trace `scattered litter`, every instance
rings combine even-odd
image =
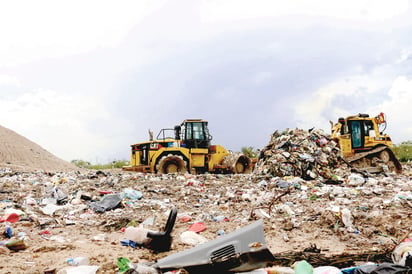
[[[106,211],[114,209],[119,206],[120,202],[121,204],[122,199],[120,194],[106,194],[102,199],[102,200],[95,202],[91,202],[89,206],[90,206],[90,208],[99,213],[102,213]]]
[[[71,258],[67,259],[67,264],[71,265],[71,266],[88,265],[89,265],[89,261],[88,257],[73,257],[75,258]]]
[[[327,254],[334,252],[390,251],[389,259],[391,264],[407,267],[411,260],[410,244],[403,242],[396,246],[401,240],[411,238],[412,219],[410,214],[412,206],[412,197],[409,176],[401,174],[376,174],[360,173],[350,169],[339,157],[333,142],[328,140],[327,135],[316,130],[311,132],[296,129],[277,133],[272,136],[270,145],[264,150],[253,174],[241,175],[201,174],[160,175],[122,172],[109,172],[99,173],[92,171],[57,173],[31,172],[6,172],[0,176],[0,255],[19,260],[22,272],[56,273],[60,271],[81,271],[80,265],[65,267],[50,255],[57,251],[75,258],[76,254],[86,254],[90,263],[97,264],[101,273],[113,273],[118,269],[113,259],[122,254],[134,254],[132,267],[154,271],[151,264],[189,250],[187,254],[192,255],[193,249],[209,244],[218,239],[222,239],[221,248],[239,244],[236,239],[232,241],[225,237],[239,231],[258,220],[263,222],[266,241],[270,242],[270,250],[276,252],[280,248],[298,251],[313,243],[320,245],[319,249]],[[272,266],[268,248],[262,248],[262,240],[251,239],[238,254],[242,258],[264,258],[262,265],[254,261],[247,271],[254,273],[279,273],[290,274],[292,262],[284,263],[280,266]],[[327,265],[319,265],[308,257],[306,261],[313,266],[313,274],[338,274],[337,269]],[[41,269],[41,261],[46,255],[51,264]],[[80,246],[91,249],[91,254],[77,252]],[[168,210],[176,207],[181,211],[174,226],[177,210]],[[410,165],[404,164],[404,172],[409,175]],[[140,229],[140,238],[132,234]],[[28,252],[34,256],[27,259]],[[12,271],[6,267],[5,272]]]
[[[205,243],[208,241],[205,237],[193,231],[184,231],[180,236],[180,241],[184,244],[194,246],[196,246],[200,244]]]
[[[392,259],[394,264],[405,266],[412,268],[412,239],[406,239],[395,248],[392,253],[391,256]]]
[[[94,274],[98,271],[99,267],[100,266],[81,265],[73,267],[67,267],[62,269],[57,272],[57,274]]]
[[[194,231],[192,232],[198,233],[206,230],[206,227],[204,223],[202,222],[196,222],[198,223],[191,224],[188,229],[188,231]]]
[[[147,234],[149,231],[149,230],[142,227],[134,227],[130,226],[125,229],[125,232],[124,237],[129,240],[139,243],[143,243],[146,241],[148,241]]]

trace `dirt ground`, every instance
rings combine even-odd
[[[12,239],[0,234],[0,273],[57,273],[68,266],[67,259],[81,256],[88,257],[90,264],[99,267],[96,273],[118,273],[117,258],[124,257],[133,262],[150,262],[192,247],[182,242],[180,236],[193,223],[204,222],[206,230],[198,234],[209,240],[215,239],[223,230],[226,235],[258,219],[263,218],[266,244],[273,254],[289,251],[301,251],[313,245],[329,256],[344,254],[391,250],[403,239],[412,236],[412,203],[410,166],[405,165],[403,174],[382,174],[367,178],[361,182],[346,179],[340,184],[333,185],[317,180],[307,181],[296,178],[282,178],[290,184],[285,188],[279,184],[281,178],[260,177],[249,175],[149,175],[112,170],[101,172],[87,170],[71,169],[71,165],[55,157],[32,142],[5,128],[0,128],[0,137],[3,143],[0,154],[0,217],[10,212],[19,212],[19,221],[9,224],[13,234]],[[172,234],[173,238],[171,250],[156,254],[147,249],[124,246],[119,242],[124,239],[123,229],[129,225],[142,225],[156,231],[162,230],[172,207],[178,208],[178,217]],[[90,202],[102,200],[104,193],[124,193],[127,188],[142,193],[140,200],[125,196],[118,207],[99,214],[90,208]],[[66,195],[64,201],[51,213],[45,211],[50,198],[56,198],[56,189]],[[24,247],[18,251],[5,247],[10,240],[23,239]],[[33,151],[41,159],[52,159],[49,161],[27,161],[26,151]],[[349,222],[341,218],[344,209],[350,212]],[[0,226],[4,232],[7,223],[2,222]],[[224,216],[224,221],[216,221],[218,216]],[[16,150],[23,147],[25,151]],[[18,143],[24,141],[24,146]]]

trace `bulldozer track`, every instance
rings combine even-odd
[[[348,162],[353,166],[360,168],[379,166],[380,163],[386,165],[390,171],[394,171],[398,173],[402,173],[402,166],[394,154],[391,149],[385,146],[379,146],[365,152],[358,153],[350,157],[347,157],[346,160]]]

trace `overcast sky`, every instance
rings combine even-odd
[[[208,120],[213,142],[236,152],[246,145],[261,149],[269,142],[271,133],[288,128],[310,128],[314,126],[329,132],[329,120],[359,113],[369,113],[372,117],[382,112],[386,113],[388,122],[387,132],[396,143],[412,139],[412,1],[358,0],[332,1],[328,0],[294,0],[284,1],[262,0],[195,0],[53,1],[0,1],[0,125],[13,130],[67,161],[78,159],[101,163],[129,158],[131,144],[147,140],[149,127],[156,133],[163,128],[171,128],[187,118],[202,118]]]

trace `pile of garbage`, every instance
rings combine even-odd
[[[275,131],[272,135],[269,143],[260,153],[258,162],[254,171],[254,175],[263,176],[267,175],[280,177],[291,176],[297,176],[306,180],[322,179],[329,180],[336,180],[340,177],[348,174],[349,168],[340,156],[340,152],[339,147],[335,141],[329,139],[329,135],[318,129],[305,130],[296,128],[297,129],[287,129],[283,131]]]

